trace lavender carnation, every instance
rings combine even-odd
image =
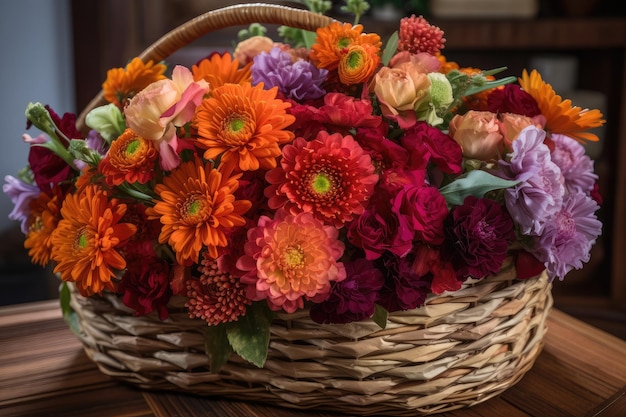
[[[327,93],[321,86],[326,77],[328,71],[324,69],[319,69],[309,62],[304,60],[299,60],[293,63],[291,56],[277,47],[273,47],[268,54],[264,52],[254,57],[254,64],[252,67],[252,81],[254,85],[263,82],[266,88],[278,87],[278,90],[287,97],[297,100],[317,99]]]
[[[545,219],[555,214],[561,207],[565,190],[562,184],[561,170],[551,159],[550,150],[543,142],[545,138],[545,131],[532,126],[530,126],[522,130],[512,145],[513,149],[509,162],[501,161],[499,167],[501,175],[505,178],[520,182],[515,186],[505,190],[504,196],[506,205],[509,212],[522,233],[528,235],[540,235],[545,223]]]
[[[559,277],[561,281],[572,268],[579,269],[590,259],[590,251],[597,238],[601,233],[602,224],[596,217],[595,213],[599,208],[598,204],[590,197],[583,193],[566,195],[562,208],[547,221],[542,234],[534,239],[535,246],[531,251],[538,259],[546,265],[546,271],[551,278]]]
[[[591,192],[599,176],[594,173],[594,164],[590,157],[586,155],[584,147],[577,141],[567,136],[559,134],[552,134],[551,138],[555,146],[551,154],[551,158],[554,163],[559,166],[564,179],[564,184],[568,193],[575,193],[579,191],[587,194]]]
[[[10,212],[8,217],[13,220],[21,221],[21,230],[24,234],[28,234],[28,220],[30,211],[29,206],[30,202],[39,196],[41,192],[39,188],[35,185],[26,183],[21,180],[10,175],[5,175],[5,183],[3,186],[3,192],[10,198],[14,205],[14,209]]]

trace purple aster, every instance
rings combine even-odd
[[[546,219],[561,209],[565,189],[562,183],[561,169],[551,160],[550,149],[543,143],[546,132],[532,125],[522,130],[512,145],[513,151],[510,155],[510,162],[500,161],[500,174],[507,179],[519,181],[517,185],[505,190],[504,195],[507,208],[514,220],[519,226],[522,233],[528,235],[540,235]]]
[[[254,63],[251,70],[252,74],[252,81],[254,85],[263,82],[266,88],[278,87],[278,90],[287,97],[297,100],[317,99],[325,94],[325,90],[320,87],[325,79],[328,71],[324,69],[319,69],[309,62],[304,60],[299,60],[293,63],[291,56],[277,47],[273,47],[269,53],[263,52],[254,57]]]
[[[5,175],[5,183],[3,186],[3,192],[10,198],[14,205],[14,209],[10,212],[8,217],[13,220],[21,221],[21,230],[24,234],[28,234],[28,226],[27,224],[30,212],[29,207],[30,202],[39,196],[41,192],[39,188],[35,185],[29,184],[21,180],[10,175]]]
[[[602,224],[597,218],[595,213],[599,208],[598,204],[590,197],[580,192],[565,197],[561,210],[548,219],[541,235],[533,239],[535,247],[530,250],[539,260],[545,264],[548,275],[553,279],[557,276],[561,281],[572,268],[581,269],[584,262],[588,262],[590,258],[590,251],[597,238],[601,234]]]
[[[384,283],[384,278],[382,272],[374,267],[373,263],[362,258],[358,258],[350,262],[345,263],[347,277],[344,281],[334,283],[330,296],[326,301],[312,306],[310,312],[312,320],[319,323],[347,323],[363,320],[373,315],[378,294]]]
[[[591,158],[585,152],[584,146],[577,141],[567,136],[559,134],[552,134],[551,138],[555,145],[551,155],[552,160],[560,169],[564,179],[564,184],[568,193],[575,193],[579,191],[587,194],[592,191],[598,178],[594,171],[594,164]]]

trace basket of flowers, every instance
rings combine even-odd
[[[43,132],[39,136],[23,135],[30,148],[27,168],[19,177],[7,177],[4,191],[16,202],[11,217],[20,221],[32,262],[51,266],[60,278],[63,314],[102,373],[146,389],[167,390],[261,402],[301,409],[317,408],[361,415],[427,415],[470,406],[500,394],[522,378],[540,353],[551,303],[551,282],[584,265],[601,230],[597,176],[582,144],[598,138],[588,130],[604,123],[600,111],[582,109],[563,99],[534,70],[515,77],[496,78],[497,71],[463,67],[444,58],[444,32],[417,15],[401,19],[398,31],[385,42],[356,23],[342,23],[316,11],[264,4],[231,6],[201,15],[164,36],[125,66],[109,70],[101,92],[78,117],[37,103],[27,106],[28,122]],[[251,25],[232,52],[214,53],[190,67],[163,63],[172,53],[208,32],[238,25]],[[279,42],[251,29],[277,23],[291,43]],[[368,4],[352,0],[346,7],[358,17]]]

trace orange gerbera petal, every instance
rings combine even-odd
[[[380,36],[376,34],[362,34],[363,25],[357,25],[353,26],[348,23],[333,22],[326,27],[318,29],[316,43],[311,47],[310,57],[311,61],[319,68],[324,68],[330,70],[337,69],[343,55],[343,50],[353,45],[358,45],[369,44],[378,49],[382,46]]]
[[[519,81],[520,86],[535,99],[542,114],[546,119],[546,128],[549,132],[561,134],[574,138],[580,142],[589,141],[599,141],[597,135],[584,131],[589,129],[602,126],[605,122],[603,115],[599,110],[582,109],[576,106],[572,106],[572,102],[568,99],[564,100],[560,96],[556,94],[551,85],[544,82],[541,76],[535,69],[529,74],[525,69]]]
[[[214,54],[209,58],[202,60],[198,64],[192,66],[192,72],[195,82],[203,79],[208,82],[211,90],[227,83],[240,84],[251,82],[251,70],[252,62],[250,62],[240,69],[238,59],[233,59],[229,53],[221,54]]]
[[[24,242],[24,247],[29,250],[29,255],[34,263],[44,267],[48,264],[51,258],[52,247],[51,234],[56,229],[60,216],[60,204],[61,194],[57,191],[52,198],[47,194],[42,192],[39,197],[32,201],[30,205],[30,226]]]
[[[137,135],[132,129],[127,128],[118,138],[111,143],[111,146],[106,156],[101,162],[98,169],[105,175],[107,183],[113,186],[119,185],[124,182],[145,184],[152,178],[158,153],[153,141],[149,140]]]
[[[106,79],[102,86],[104,97],[108,102],[113,103],[121,109],[125,102],[151,83],[166,78],[164,74],[166,67],[164,64],[155,64],[151,61],[145,63],[139,58],[135,58],[124,68],[115,68],[108,70]]]
[[[226,232],[234,227],[245,225],[245,219],[241,216],[252,206],[248,200],[236,200],[233,194],[239,185],[239,175],[231,176],[231,171],[222,166],[218,169],[213,168],[211,164],[206,164],[198,158],[195,159],[181,164],[165,177],[162,184],[157,184],[154,191],[160,196],[154,206],[147,208],[146,213],[150,219],[159,219],[163,226],[159,238],[160,243],[167,243],[174,249],[178,264],[197,263],[200,251],[205,247],[212,258],[218,258],[217,247],[227,247]]]
[[[60,274],[62,280],[74,282],[82,295],[87,296],[107,290],[115,290],[113,278],[126,267],[126,262],[118,250],[122,246],[135,234],[137,227],[131,223],[119,223],[126,211],[126,205],[108,197],[107,192],[94,185],[87,185],[83,192],[67,195],[61,208],[62,217],[52,235],[52,259],[57,262],[54,272]]]
[[[276,167],[276,159],[281,153],[279,145],[290,142],[295,137],[292,131],[284,130],[295,121],[295,117],[286,113],[286,109],[290,107],[290,103],[276,99],[277,87],[264,91],[262,82],[253,87],[248,83],[243,85],[233,84],[226,84],[213,90],[210,98],[204,100],[196,110],[196,120],[199,136],[197,142],[199,146],[206,149],[204,155],[205,159],[215,159],[221,156],[221,163],[231,164],[243,171],[254,171],[260,168],[269,169]]]

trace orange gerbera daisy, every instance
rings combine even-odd
[[[121,109],[123,108],[125,102],[148,85],[156,81],[166,78],[164,74],[166,67],[164,64],[155,64],[151,61],[145,63],[139,58],[135,58],[124,68],[115,68],[108,70],[106,79],[102,86],[104,97],[108,102],[113,103]]]
[[[106,156],[101,162],[99,166],[100,171],[105,175],[108,184],[114,186],[122,184],[123,182],[144,184],[151,180],[153,175],[155,163],[158,156],[158,152],[152,140],[148,140],[138,135],[131,129],[127,128],[118,138],[111,143],[111,146]]]
[[[192,66],[192,73],[195,81],[204,80],[208,82],[211,90],[227,83],[240,84],[251,82],[251,71],[252,61],[239,69],[239,63],[237,59],[233,59],[229,52],[222,55],[218,54],[214,54],[209,58],[204,59],[197,64]]]
[[[598,109],[591,110],[573,106],[571,100],[567,99],[563,101],[562,97],[556,94],[551,85],[544,82],[541,76],[535,69],[530,74],[524,69],[522,76],[519,80],[520,87],[535,99],[542,114],[546,119],[546,123],[545,127],[548,132],[562,134],[571,137],[582,143],[586,140],[591,141],[598,141],[599,139],[597,135],[584,131],[592,128],[599,127],[605,123],[602,113]]]
[[[52,198],[47,194],[42,192],[39,197],[32,201],[30,205],[30,225],[28,233],[25,238],[24,247],[29,250],[29,255],[34,263],[44,267],[49,263],[51,257],[52,247],[51,234],[56,229],[60,216],[60,204],[61,194],[57,191]]]
[[[243,171],[254,171],[260,168],[267,169],[276,167],[276,158],[282,153],[278,145],[290,142],[294,137],[294,133],[285,129],[295,121],[295,117],[286,113],[291,104],[276,98],[277,87],[265,91],[263,83],[253,86],[247,83],[242,85],[236,84],[226,84],[213,90],[210,98],[204,100],[196,110],[196,120],[199,136],[197,142],[201,147],[206,148],[204,155],[205,159],[215,159],[221,155],[221,163],[231,164]]]
[[[363,25],[357,25],[353,26],[348,23],[333,22],[326,27],[318,29],[316,43],[311,47],[310,57],[311,61],[319,68],[324,68],[330,70],[337,69],[346,48],[355,45],[369,44],[379,50],[382,44],[379,34],[362,34]]]
[[[61,208],[62,217],[52,235],[52,259],[57,262],[54,272],[60,274],[62,280],[74,282],[81,295],[88,296],[100,293],[106,289],[115,291],[113,278],[126,267],[126,261],[118,250],[135,234],[137,228],[134,224],[120,222],[127,209],[126,204],[119,203],[116,199],[109,199],[107,192],[94,185],[89,185],[80,193],[67,195]]]
[[[239,175],[230,176],[232,171],[222,165],[217,169],[197,158],[195,159],[181,164],[165,177],[162,184],[156,184],[155,191],[159,197],[154,206],[145,209],[149,219],[159,219],[162,225],[159,242],[169,244],[175,252],[178,264],[197,263],[200,252],[205,245],[211,258],[218,258],[218,247],[226,247],[228,243],[225,233],[236,226],[243,226],[246,220],[241,216],[252,206],[248,200],[236,200],[233,194],[239,185]]]

